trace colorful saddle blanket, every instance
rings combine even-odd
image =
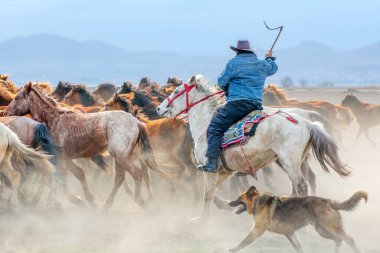
[[[269,115],[261,111],[253,111],[242,119],[230,127],[224,134],[222,141],[221,147],[226,148],[234,144],[244,144],[248,141],[249,137],[254,135],[258,123]]]

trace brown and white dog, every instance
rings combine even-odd
[[[320,236],[335,241],[335,249],[338,253],[342,241],[346,241],[355,252],[360,252],[352,238],[345,233],[342,224],[341,216],[339,210],[350,211],[354,209],[362,198],[367,201],[368,196],[367,192],[359,191],[353,194],[351,198],[343,202],[339,202],[314,196],[298,197],[289,197],[285,196],[281,197],[275,196],[270,193],[261,193],[253,185],[246,192],[240,195],[238,199],[229,203],[230,206],[239,207],[235,212],[239,214],[246,211],[255,217],[255,225],[246,238],[235,247],[228,250],[231,252],[236,252],[252,243],[266,231],[272,232],[285,235],[289,240],[294,248],[298,252],[303,252],[301,245],[294,232],[307,225],[312,224]]]

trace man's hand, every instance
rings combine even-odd
[[[272,51],[268,51],[265,55],[265,59],[266,58],[274,57],[272,55]]]

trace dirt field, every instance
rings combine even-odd
[[[193,224],[190,219],[200,214],[202,203],[192,204],[192,194],[189,185],[184,185],[174,197],[168,195],[168,188],[164,181],[153,177],[153,185],[156,195],[148,211],[141,210],[121,188],[114,205],[106,214],[100,210],[82,209],[69,203],[61,196],[63,208],[60,212],[44,206],[42,202],[36,211],[24,209],[17,212],[1,212],[0,217],[0,253],[15,252],[19,253],[88,252],[116,253],[121,252],[208,252],[212,253],[227,252],[227,248],[235,246],[245,237],[252,225],[252,218],[246,214],[238,215],[213,208],[211,220],[206,224]],[[339,142],[341,157],[352,169],[352,176],[343,179],[334,173],[326,174],[313,160],[312,167],[317,176],[317,195],[338,200],[346,200],[357,190],[366,190],[369,195],[368,203],[360,202],[359,207],[351,212],[341,212],[347,233],[355,239],[358,246],[363,252],[371,253],[380,252],[379,230],[380,224],[380,202],[379,183],[380,160],[379,149],[372,148],[365,138],[360,139],[358,146],[352,147],[357,128],[356,121],[348,129],[343,140]],[[294,252],[286,237],[266,232],[259,241],[240,252]],[[305,252],[316,253],[334,252],[333,242],[320,237],[311,226],[299,231],[299,237]],[[301,100],[322,99],[339,104],[345,95],[345,89],[326,89],[288,90],[289,97]],[[93,190],[99,205],[103,204],[111,188],[112,178],[107,176],[101,182],[90,179],[90,186]],[[290,183],[283,171],[277,167],[273,182],[277,194],[290,194]],[[358,96],[361,100],[372,103],[380,103],[380,89],[360,89]],[[380,127],[370,129],[370,135],[380,147]],[[259,174],[259,182],[250,178],[250,182],[264,191],[268,190],[263,184],[261,174]],[[75,180],[71,179],[72,191],[81,196],[81,189]],[[221,196],[227,197],[228,182],[217,193]],[[353,252],[344,242],[340,252]],[[4,199],[0,204],[4,205]]]

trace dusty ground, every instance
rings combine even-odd
[[[191,190],[187,185],[173,197],[168,196],[166,184],[155,178],[154,185],[156,196],[148,213],[135,205],[132,199],[121,189],[117,197],[114,207],[106,214],[99,210],[81,209],[62,199],[63,211],[55,211],[41,206],[36,210],[22,210],[17,213],[7,212],[0,213],[0,252],[34,253],[39,252],[150,252],[225,252],[228,247],[235,246],[247,233],[252,225],[252,218],[246,214],[238,215],[213,208],[210,223],[199,225],[192,224],[189,220],[200,213],[200,204],[193,205]],[[359,248],[364,252],[380,252],[379,230],[380,224],[380,206],[379,179],[380,161],[379,150],[370,146],[364,138],[360,140],[357,147],[353,148],[353,137],[356,133],[357,127],[355,122],[348,130],[343,140],[339,143],[342,160],[352,167],[353,173],[351,177],[343,179],[335,174],[326,174],[313,162],[312,167],[317,175],[317,195],[338,200],[345,200],[358,190],[365,190],[370,194],[368,203],[361,202],[356,210],[351,212],[342,212],[346,230],[356,241]],[[290,244],[285,237],[267,232],[254,244],[241,252],[294,252]],[[318,236],[311,226],[299,231],[299,238],[306,252],[333,252],[333,243]],[[334,103],[339,103],[345,94],[343,89],[319,90],[294,90],[288,91],[290,97],[302,100],[313,99],[324,99]],[[101,183],[91,180],[91,186],[99,204],[104,203],[106,196],[111,188],[112,179],[108,178]],[[274,177],[273,182],[276,187],[275,192],[279,194],[289,194],[289,180],[279,168]],[[380,90],[362,90],[357,95],[364,101],[380,104]],[[380,126],[369,131],[376,143],[380,146]],[[71,179],[72,191],[78,194],[82,193],[76,181]],[[252,183],[266,190],[259,174],[259,182],[249,179]],[[341,252],[351,252],[347,245],[343,243]],[[226,195],[221,190],[219,195]]]

